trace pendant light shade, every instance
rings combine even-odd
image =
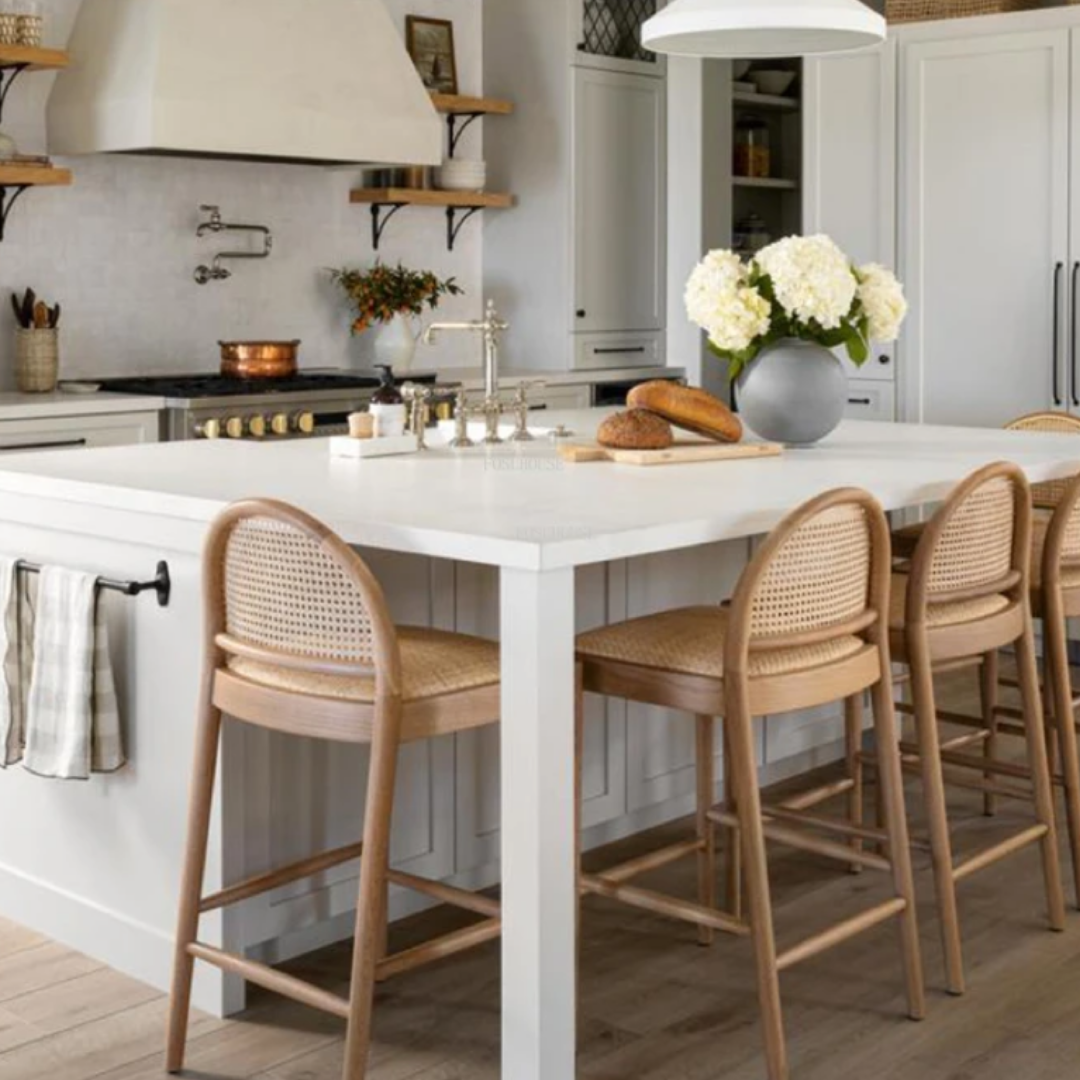
[[[657,53],[703,57],[743,58],[747,59],[791,57],[848,51],[882,43],[886,34],[885,18],[857,0],[674,0],[645,23],[642,32],[643,46]]]

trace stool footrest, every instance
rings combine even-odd
[[[483,895],[390,868],[387,872],[388,881],[399,886],[431,897],[441,902],[490,918],[497,918],[501,915],[499,901]]]
[[[244,881],[204,898],[199,905],[200,914],[231,905],[324,871],[361,857],[363,847],[362,843],[354,843],[266,873]]]
[[[953,872],[954,880],[960,880],[1003,859],[1029,845],[1039,842],[1046,836],[1049,830],[1048,826],[1040,823],[1025,830],[1020,833],[985,850],[954,867]]]
[[[242,978],[273,992],[344,1019],[348,1019],[350,1006],[348,1000],[266,965],[238,956],[196,941],[187,947],[189,955]]]
[[[821,829],[876,843],[887,843],[888,837],[886,830],[853,823],[804,810],[794,810],[784,806],[764,805],[762,809],[763,817],[803,824],[810,828]]]
[[[376,965],[376,980],[381,981],[470,949],[498,937],[501,932],[501,919],[495,918],[459,930],[385,958]]]
[[[605,881],[602,877],[582,874],[580,880],[581,891],[620,901],[655,913],[739,936],[746,936],[751,931],[746,923],[725,913],[693,902],[671,897],[661,893],[628,884]]]
[[[763,828],[766,839],[790,847],[827,857],[848,864],[854,863],[883,871],[891,871],[892,865],[890,861],[880,856],[856,849],[831,840],[804,834],[798,830],[770,823],[766,820]],[[719,824],[738,829],[740,825],[737,815],[721,809],[714,809],[709,812],[710,819]],[[872,839],[877,840],[882,838],[875,835]],[[762,813],[767,818],[768,810]]]
[[[785,810],[798,811],[807,810],[840,795],[845,794],[853,789],[855,784],[851,778],[844,778],[795,795],[786,799],[778,805]]]
[[[778,955],[776,962],[778,969],[782,971],[800,962],[813,957],[904,912],[908,902],[900,896],[883,903],[865,912],[861,913],[803,941]]]
[[[1026,766],[987,757],[982,757],[943,748],[938,755],[943,763],[983,773],[997,774],[1016,779],[1031,779],[1031,770]],[[906,742],[900,744],[903,753],[917,758],[919,753],[918,746]]]
[[[704,850],[706,844],[703,840],[695,838],[666,846],[636,858],[605,869],[594,876],[607,882],[615,884],[623,883],[652,870],[660,868]]]

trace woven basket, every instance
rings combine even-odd
[[[16,335],[15,377],[18,390],[24,393],[49,393],[57,388],[59,369],[59,338],[57,329],[27,329],[17,328]]]
[[[902,23],[959,18],[1033,10],[1044,6],[1042,0],[886,0],[886,19],[891,23]]]

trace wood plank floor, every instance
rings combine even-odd
[[[896,933],[883,927],[787,973],[782,981],[794,1080],[1075,1080],[1080,1074],[1080,921],[1070,893],[1070,923],[1065,935],[1046,931],[1037,852],[1032,849],[962,884],[961,907],[970,990],[964,998],[945,995],[928,855],[916,854],[930,1011],[921,1025],[905,1020]],[[751,956],[747,942],[724,938],[709,950],[697,946],[694,930],[596,899],[584,907],[579,1076],[593,1080],[753,1080],[763,1077]],[[0,921],[0,1080],[160,1080],[165,1002],[160,994],[28,931]],[[498,1076],[499,948],[495,945],[390,983],[379,990],[371,1080],[495,1080]],[[344,1033],[340,1022],[253,989],[250,1010],[232,1023],[198,1018],[192,1028],[187,1074],[202,1080],[338,1080]],[[776,850],[772,868],[781,946],[885,894],[886,884],[876,873],[851,876],[809,856]],[[959,851],[975,847],[1025,819],[1009,806],[994,821],[982,818],[975,797],[953,795]],[[345,988],[349,949],[338,945],[289,966],[341,993]],[[395,948],[445,926],[450,916],[436,911],[394,929]],[[656,886],[693,893],[693,863],[651,875]],[[669,828],[597,855],[599,866],[675,833]],[[918,829],[918,786],[912,784],[908,797]]]

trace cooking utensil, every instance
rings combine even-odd
[[[271,342],[219,342],[221,350],[221,374],[226,377],[248,379],[285,378],[297,374],[300,340]]]
[[[48,329],[51,319],[51,310],[44,302],[39,300],[34,306],[33,315],[33,327],[36,329]]]
[[[723,444],[699,441],[684,441],[675,443],[671,448],[664,450],[615,450],[602,447],[598,444],[558,444],[557,449],[559,457],[568,463],[576,464],[607,461],[634,466],[650,466],[697,463],[713,461],[747,459],[780,456],[785,449],[779,443],[761,443]]]

